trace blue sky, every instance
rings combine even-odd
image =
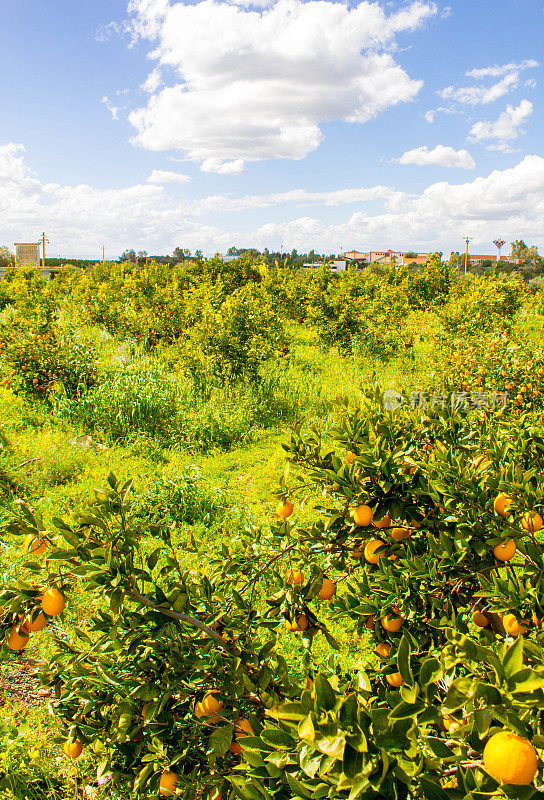
[[[522,238],[544,251],[543,73],[540,53],[544,36],[544,2],[529,0],[439,2],[341,3],[324,0],[201,1],[141,0],[82,3],[75,0],[0,0],[2,39],[0,142],[0,244],[34,240],[45,229],[52,254],[94,257],[104,247],[113,257],[129,246],[152,253],[169,252],[176,246],[222,253],[231,245],[337,252],[342,249],[461,249],[468,234],[475,252],[493,252],[492,240]]]

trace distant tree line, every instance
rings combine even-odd
[[[469,255],[467,270],[473,274],[481,275],[519,272],[526,281],[544,275],[544,258],[540,256],[536,245],[529,246],[520,238],[511,243],[510,254],[499,261],[486,260],[480,263],[471,263]],[[230,257],[248,258],[254,261],[265,263],[270,267],[276,266],[292,268],[298,268],[307,263],[321,263],[341,258],[341,254],[331,254],[319,253],[312,249],[306,253],[299,253],[296,248],[287,252],[270,250],[266,247],[263,251],[253,248],[238,248],[232,245],[225,254]],[[204,260],[203,251],[198,249],[192,253],[190,249],[176,246],[171,255],[155,254],[128,248],[116,260],[144,266],[148,261],[172,267],[184,261],[196,263]],[[83,269],[93,266],[102,259],[45,258],[46,267],[69,265]],[[5,268],[14,264],[14,255],[9,248],[0,246],[0,268]],[[452,252],[448,261],[449,265],[464,269],[465,253]],[[417,253],[406,251],[405,257],[416,257]],[[417,270],[419,265],[414,263],[408,267]]]

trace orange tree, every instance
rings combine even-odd
[[[338,423],[330,430],[296,428],[285,447],[292,465],[277,491],[276,521],[267,529],[249,528],[200,559],[207,563],[198,570],[184,569],[170,527],[153,527],[153,546],[133,504],[131,481],[121,486],[113,476],[91,499],[89,508],[69,521],[54,519],[47,525],[25,502],[7,504],[12,519],[3,535],[24,537],[27,557],[1,591],[2,626],[9,647],[21,650],[36,630],[84,591],[101,598],[90,624],[75,630],[68,640],[59,639],[46,677],[55,688],[59,736],[69,758],[87,746],[99,760],[99,774],[111,773],[112,781],[132,781],[137,796],[236,797],[260,800],[271,798],[482,798],[497,795],[526,798],[542,791],[538,758],[544,745],[541,714],[544,707],[542,547],[539,540],[544,504],[541,482],[544,443],[538,414],[468,413],[439,408],[385,412],[377,390],[353,411],[341,400]],[[339,647],[329,630],[331,615],[356,641],[363,635],[372,638],[376,654],[364,663],[326,671],[311,647],[318,635]],[[307,646],[301,663],[285,660],[284,636],[301,636]],[[313,521],[296,522],[303,501]]]
[[[97,379],[97,355],[94,347],[77,340],[73,329],[60,327],[53,317],[36,320],[17,313],[13,315],[0,325],[0,369],[3,375],[0,385],[30,394],[46,396],[55,384],[62,384],[67,395],[71,397],[85,392],[95,384]]]

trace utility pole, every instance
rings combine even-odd
[[[465,253],[464,272],[465,277],[467,272],[468,254],[468,247],[470,239],[469,237],[465,237],[466,247]]]
[[[44,232],[42,232],[42,268],[45,272],[45,249],[46,237]]]
[[[102,260],[104,264],[105,262],[105,248],[104,244],[102,248],[103,252],[103,258]]]

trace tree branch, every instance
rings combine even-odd
[[[142,594],[128,594],[128,597],[139,603],[172,619],[186,623],[200,630],[213,640],[220,648],[230,655],[235,656],[241,655],[240,651],[235,647],[230,645],[214,630],[197,618],[186,614],[175,612],[167,608],[157,605]]]

